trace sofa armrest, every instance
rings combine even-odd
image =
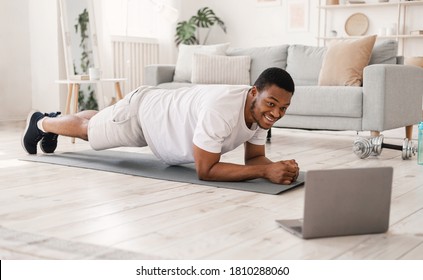
[[[144,71],[144,84],[147,85],[152,86],[156,86],[162,83],[172,82],[175,70],[175,65],[153,64],[145,66]]]
[[[366,130],[381,131],[415,124],[422,120],[422,105],[423,83],[423,68],[411,66],[386,64],[375,64],[365,67],[363,75],[363,118],[362,129]]]

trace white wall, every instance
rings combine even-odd
[[[60,21],[58,2],[55,0],[38,0],[36,1],[29,1],[29,18],[30,42],[31,48],[30,55],[32,100],[32,108],[46,112],[59,110],[63,111],[66,97],[66,87],[57,85],[55,81],[66,76],[65,72],[61,34]]]
[[[183,8],[181,16],[181,20],[188,20],[199,8],[206,7],[210,7],[215,13],[220,18],[224,21],[227,28],[227,32],[226,36],[219,27],[211,33],[209,43],[220,42],[230,42],[231,46],[238,47],[264,46],[291,43],[313,45],[317,43],[315,38],[316,30],[315,21],[317,1],[312,0],[309,6],[310,17],[308,31],[296,32],[288,32],[287,28],[286,1],[281,0],[279,5],[273,6],[259,6],[256,0],[183,0]]]
[[[257,5],[256,0],[152,0],[158,2],[162,1],[166,4],[179,10],[180,14],[177,21],[188,20],[198,9],[206,6],[212,8],[218,17],[224,21],[228,31],[226,35],[218,26],[211,32],[207,43],[230,42],[232,46],[263,46],[287,43],[293,43],[315,45],[318,41],[314,38],[317,30],[313,24],[315,22],[316,10],[315,6],[309,5],[309,10],[311,18],[308,31],[302,32],[287,32],[286,23],[286,1],[281,1],[278,6],[262,7]],[[156,37],[160,40],[160,63],[175,63],[177,55],[174,39],[176,23],[169,20],[167,16],[157,10],[150,0],[101,0],[102,8],[104,43],[108,42],[108,35]]]
[[[31,97],[31,79],[30,56],[30,42],[29,33],[28,6],[29,0],[15,0],[13,1],[0,1],[0,98],[0,120],[10,120],[21,119],[30,109],[32,104]]]
[[[153,38],[157,38],[160,45],[159,55],[160,59],[160,63],[172,63],[175,61],[174,42],[174,33],[176,26],[177,18],[174,17],[175,15],[169,13],[169,10],[154,4],[162,2],[172,8],[179,8],[178,0],[101,0],[96,2],[101,2],[101,9],[99,10],[102,14],[103,36],[103,42],[106,47],[105,52],[111,56],[111,51],[108,44],[110,44],[110,36],[129,36]]]
[[[60,61],[63,59],[58,21],[58,9],[56,0],[39,0],[35,1],[25,0],[16,0],[12,1],[0,1],[0,8],[0,94],[1,98],[0,107],[0,120],[24,120],[31,109],[38,109],[44,111],[62,110],[64,106],[65,94],[61,93],[67,89],[60,90],[58,85],[53,82],[60,77],[64,70]]]
[[[188,20],[200,8],[207,6],[213,9],[216,14],[225,22],[228,31],[226,35],[219,27],[215,27],[210,34],[207,44],[226,42],[230,42],[232,46],[262,46],[292,43],[315,45],[318,41],[314,38],[317,31],[315,24],[316,9],[313,4],[309,4],[309,13],[312,18],[309,22],[308,31],[302,32],[288,32],[286,26],[286,1],[281,1],[278,6],[262,7],[257,5],[256,0],[122,0],[103,0],[101,9],[103,21],[103,35],[106,57],[110,58],[111,50],[107,44],[110,35],[155,37],[159,39],[160,45],[160,63],[175,63],[177,56],[177,51],[174,41],[175,30],[177,21]],[[151,1],[162,2],[179,10],[180,14],[178,19],[174,22],[157,10]],[[104,61],[107,65],[110,65],[110,61]]]

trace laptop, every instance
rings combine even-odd
[[[303,219],[289,220],[275,220],[279,225],[288,231],[304,239],[363,234],[382,233],[388,231],[391,199],[393,167],[378,167],[374,168],[339,169],[323,170],[312,170],[305,173],[305,188],[304,211]]]

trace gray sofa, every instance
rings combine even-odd
[[[364,68],[362,87],[346,86],[318,86],[318,79],[324,56],[326,52],[326,47],[317,47],[298,45],[286,45],[251,48],[229,48],[226,52],[227,56],[251,56],[250,80],[252,84],[261,72],[268,67],[274,66],[286,69],[292,76],[296,85],[296,90],[290,107],[285,116],[274,125],[277,127],[311,129],[336,130],[371,131],[374,135],[386,130],[402,127],[408,127],[408,138],[411,138],[412,125],[422,121],[423,68],[402,65],[397,55],[397,41],[390,40],[376,43],[373,49],[369,65]],[[148,65],[145,70],[144,80],[146,85],[156,86],[166,88],[173,88],[193,85],[190,83],[173,81],[175,65]]]

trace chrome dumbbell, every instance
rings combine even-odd
[[[370,139],[363,138],[359,138],[354,141],[353,147],[353,151],[359,158],[363,159],[369,157],[370,155],[377,156],[381,154],[383,148],[398,150],[402,151],[402,159],[404,160],[409,159],[417,153],[417,149],[414,145],[413,141],[409,140],[406,137],[403,141],[403,145],[396,145],[383,143],[384,137],[385,136],[381,135]]]

